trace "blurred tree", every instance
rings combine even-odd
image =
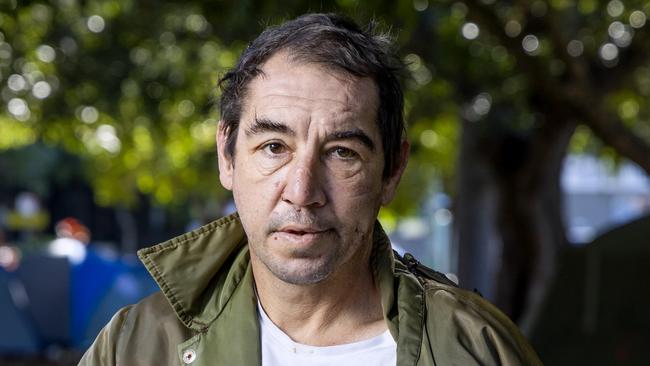
[[[650,3],[643,1],[612,1],[602,4],[592,1],[564,1],[498,2],[473,0],[449,6],[464,15],[459,23],[460,34],[467,40],[468,60],[446,70],[469,102],[463,112],[463,135],[458,171],[458,235],[461,246],[461,258],[470,262],[462,266],[461,278],[472,280],[483,274],[474,271],[477,257],[463,254],[463,248],[475,254],[479,245],[490,246],[491,237],[497,236],[502,244],[501,266],[498,274],[495,297],[497,304],[515,318],[527,331],[535,322],[549,281],[555,270],[555,260],[559,249],[567,242],[562,218],[560,180],[562,162],[578,125],[574,149],[586,149],[590,134],[600,141],[591,143],[591,150],[610,156],[613,152],[634,162],[650,174],[650,108],[642,102],[649,94],[650,75],[647,63],[650,52],[650,33],[645,25]],[[486,213],[494,215],[495,224],[485,223]],[[482,184],[485,188],[477,191],[477,180]],[[471,210],[478,205],[481,210]]]
[[[143,193],[159,204],[223,202],[226,195],[217,183],[214,136],[218,114],[214,100],[218,97],[217,78],[233,64],[244,46],[265,26],[308,11],[340,11],[365,22],[375,16],[394,29],[407,66],[406,113],[413,145],[411,163],[394,204],[382,213],[386,218],[416,211],[432,180],[441,178],[445,190],[453,193],[462,284],[484,290],[510,315],[530,325],[534,322],[547,283],[553,273],[556,253],[566,242],[561,212],[560,172],[562,160],[573,140],[573,148],[626,157],[650,172],[650,139],[649,106],[642,102],[650,93],[650,70],[646,62],[650,46],[646,20],[650,7],[646,2],[614,0],[601,4],[592,0],[569,0],[498,2],[492,0],[442,1],[412,0],[260,1],[55,0],[51,1],[12,1],[0,4],[0,66],[2,109],[0,116],[0,150],[13,149],[40,141],[78,155],[100,205],[132,206]]]
[[[460,144],[454,179],[456,236],[459,247],[460,283],[482,289],[527,330],[533,326],[555,266],[558,250],[567,243],[561,209],[560,172],[568,149],[598,153],[608,159],[628,158],[650,173],[650,108],[644,101],[650,93],[650,70],[647,63],[650,50],[649,33],[646,20],[650,5],[647,1],[622,2],[614,0],[601,4],[594,1],[540,1],[496,2],[492,0],[432,2],[415,0],[412,5],[419,15],[409,17],[394,11],[381,14],[408,30],[402,42],[407,50],[417,53],[431,70],[435,70],[435,79],[447,80],[454,90],[441,97],[451,99],[459,112],[457,116],[461,129],[458,140]],[[410,115],[412,140],[423,143],[426,135],[414,135],[418,120]],[[422,104],[430,115],[438,113],[439,102]]]

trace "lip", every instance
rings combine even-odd
[[[294,225],[290,225],[281,228],[275,232],[282,233],[286,233],[294,235],[319,234],[324,233],[329,230],[327,229],[317,227],[301,226]]]
[[[318,230],[311,228],[286,227],[274,232],[273,235],[276,239],[279,239],[284,242],[290,243],[294,245],[308,245],[313,243],[329,233],[329,229],[322,230]]]

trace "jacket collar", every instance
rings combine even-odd
[[[245,266],[229,272],[230,263],[237,257],[238,250],[245,246],[246,240],[237,213],[213,222],[198,229],[152,247],[142,249],[137,252],[139,257],[156,282],[183,324],[192,330],[201,331],[215,320],[233,294],[245,273]]]
[[[233,214],[188,233],[155,246],[138,251],[138,255],[156,282],[183,324],[197,332],[196,336],[179,345],[179,358],[190,347],[202,358],[216,364],[259,364],[260,354],[259,341],[259,329],[255,296],[246,237],[237,214]],[[401,262],[395,260],[389,240],[378,222],[373,233],[373,248],[371,256],[371,266],[375,280],[380,289],[382,306],[389,330],[398,345],[398,365],[414,365],[419,357],[421,347],[424,316],[424,299],[422,287]],[[233,343],[247,346],[232,347]],[[226,347],[221,352],[217,347]]]

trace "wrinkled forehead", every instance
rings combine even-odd
[[[358,77],[346,72],[319,64],[301,61],[291,57],[287,52],[281,52],[271,57],[261,68],[262,72],[251,81],[247,88],[247,96],[243,106],[244,114],[254,108],[281,108],[284,102],[291,100],[298,106],[302,103],[314,107],[331,108],[351,114],[370,118],[376,120],[377,111],[379,103],[378,91],[375,81],[368,77]]]

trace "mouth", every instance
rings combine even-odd
[[[281,228],[275,231],[281,233],[286,233],[294,235],[320,234],[330,230],[322,227],[306,226],[288,225]]]
[[[285,227],[273,232],[273,235],[277,241],[278,237],[284,241],[285,241],[300,245],[301,244],[308,244],[330,233],[331,229],[314,228],[304,227]]]

